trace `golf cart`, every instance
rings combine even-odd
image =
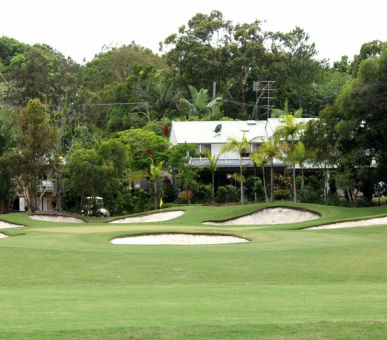
[[[103,216],[105,217],[109,216],[109,215],[108,211],[104,208],[103,198],[101,197],[87,197],[87,202],[85,207],[87,211],[83,210],[81,212],[82,215],[89,216],[95,216],[99,217]]]

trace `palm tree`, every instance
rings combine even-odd
[[[281,116],[283,124],[276,129],[275,135],[280,137],[284,139],[285,141],[290,142],[290,147],[288,151],[289,153],[293,152],[295,140],[295,138],[306,126],[304,122],[296,122],[295,116],[290,114]],[[294,202],[297,202],[296,179],[295,174],[295,163],[290,156],[292,170],[293,184],[293,194]]]
[[[183,98],[180,101],[181,110],[187,110],[189,116],[198,116],[200,121],[204,116],[208,116],[211,114],[213,107],[219,108],[222,100],[222,96],[215,97],[210,100],[208,94],[208,90],[203,89],[203,88],[198,91],[192,86],[189,86],[190,92],[191,92],[192,102],[189,101]]]
[[[206,158],[208,158],[210,164],[206,165],[206,168],[210,170],[212,175],[212,187],[213,195],[215,192],[215,178],[214,180],[215,175],[215,171],[216,171],[218,167],[217,163],[219,159],[220,155],[220,153],[217,157],[213,157],[210,150],[208,149],[204,149],[204,153]]]
[[[300,141],[298,141],[294,146],[292,153],[292,157],[295,163],[296,163],[300,164],[301,170],[301,178],[302,176],[301,185],[301,192],[303,192],[304,186],[304,166],[303,166],[305,162],[306,161],[315,157],[317,153],[318,152],[314,149],[306,149],[304,144]]]
[[[243,174],[242,157],[243,153],[250,148],[250,145],[245,135],[243,135],[243,137],[241,141],[238,140],[234,138],[228,138],[228,143],[223,146],[221,153],[222,154],[229,151],[234,151],[238,153],[239,154],[240,166],[241,191],[241,205],[245,204],[244,194],[243,179]]]
[[[266,203],[268,203],[269,202],[267,192],[267,188],[265,176],[265,165],[267,164],[268,160],[267,156],[263,152],[261,149],[254,150],[250,155],[250,157],[256,165],[261,167],[262,172],[263,176],[263,180],[265,199]]]
[[[170,80],[165,83],[161,82],[155,84],[153,83],[145,89],[141,89],[139,93],[139,97],[144,101],[133,107],[133,111],[139,111],[144,114],[145,114],[150,122],[150,111],[153,110],[157,112],[161,118],[165,119],[165,114],[168,109],[174,104],[178,101],[180,95],[180,91],[175,91],[173,80]],[[145,110],[145,112],[140,111]]]
[[[151,177],[152,182],[153,180],[153,187],[154,205],[154,209],[157,210],[158,206],[157,187],[157,181],[162,174],[163,173],[161,169],[165,161],[161,161],[156,167],[153,163],[153,159],[152,162],[150,165],[150,170],[149,170]]]
[[[286,116],[290,114],[288,106],[288,99],[286,99],[285,102],[284,108],[283,110],[279,109],[275,109],[277,108],[271,110],[271,118],[278,118],[284,115]],[[303,108],[300,108],[295,111],[291,114],[296,118],[302,118]]]
[[[260,150],[267,160],[271,165],[271,202],[274,202],[274,159],[277,158],[281,158],[283,153],[284,146],[280,143],[280,138],[276,136],[274,136],[266,140],[262,139],[262,143],[260,147]]]

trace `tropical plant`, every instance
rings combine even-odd
[[[227,138],[228,142],[224,145],[222,149],[221,154],[231,151],[237,152],[239,154],[240,166],[240,175],[241,197],[241,205],[245,204],[244,194],[243,179],[243,174],[242,157],[243,153],[250,148],[250,144],[245,135],[243,135],[242,140],[240,140],[233,138]]]
[[[284,146],[283,144],[280,144],[280,138],[277,136],[272,136],[274,137],[267,139],[269,140],[262,139],[262,143],[259,150],[261,151],[264,156],[271,165],[271,202],[274,202],[274,159],[278,158],[276,159],[282,158],[283,154]]]
[[[284,115],[286,116],[290,114],[291,114],[296,118],[302,118],[303,108],[300,108],[295,111],[292,113],[289,112],[289,110],[288,99],[285,100],[284,108],[283,110],[275,108],[276,109],[272,109],[271,113],[271,117],[274,118],[278,118]]]
[[[304,174],[304,164],[307,160],[311,159],[316,156],[317,151],[314,149],[306,149],[305,145],[300,141],[298,141],[294,146],[293,150],[290,154],[291,157],[293,162],[299,164],[301,168],[301,192],[303,192],[304,188],[305,181]]]
[[[268,162],[269,161],[266,154],[265,155],[261,149],[255,149],[250,155],[250,157],[256,165],[261,167],[263,179],[263,181],[264,191],[266,204],[269,201],[267,193],[267,188],[265,174],[265,166]]]
[[[287,154],[289,154],[288,158],[291,162],[293,182],[293,196],[294,202],[297,202],[296,175],[295,177],[295,162],[291,155],[293,151],[296,137],[300,132],[306,128],[305,123],[301,121],[297,122],[294,115],[290,114],[286,115],[282,115],[281,118],[283,122],[282,125],[277,128],[275,132],[275,135],[283,139],[291,145],[287,150]]]
[[[185,99],[181,97],[179,106],[180,110],[187,112],[189,117],[198,117],[200,121],[203,117],[209,117],[213,109],[218,110],[220,109],[222,98],[222,96],[218,96],[210,99],[208,95],[208,90],[203,89],[203,88],[198,91],[192,86],[189,86],[190,91],[192,99],[192,102]]]
[[[154,207],[155,211],[158,207],[157,186],[157,182],[160,177],[163,173],[162,171],[162,167],[165,161],[161,161],[156,167],[153,163],[153,159],[152,162],[150,166],[150,171],[151,179],[153,182],[153,189]]]
[[[212,192],[215,193],[215,171],[216,171],[218,167],[217,163],[219,159],[220,155],[220,154],[216,157],[212,156],[211,151],[208,149],[204,149],[204,153],[209,162],[205,167],[209,170],[211,171],[212,179]]]

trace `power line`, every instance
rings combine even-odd
[[[94,104],[90,104],[90,106],[105,106],[122,105],[132,105],[145,104],[148,102],[139,102],[135,103],[110,103]]]

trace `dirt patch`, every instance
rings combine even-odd
[[[331,229],[358,227],[371,226],[387,224],[387,217],[379,217],[381,218],[377,218],[362,220],[352,221],[342,222],[331,224],[323,225],[307,228],[305,229],[310,230]]]
[[[257,225],[280,224],[297,223],[317,219],[321,216],[313,212],[304,210],[281,207],[276,207],[274,208],[269,208],[263,209],[252,214],[229,220],[222,221],[218,222],[205,222],[202,224],[219,225]]]
[[[185,212],[183,211],[167,211],[165,212],[155,213],[151,214],[136,216],[124,218],[122,219],[114,220],[108,223],[132,223],[153,222],[158,222],[170,220],[176,218],[180,216]]]
[[[110,242],[114,244],[137,245],[199,245],[220,244],[237,243],[248,242],[248,240],[243,238],[227,235],[214,235],[192,234],[166,234],[144,235],[126,237],[114,239]]]
[[[0,221],[0,229],[13,228],[17,228],[24,227],[26,226],[7,222],[4,221]]]
[[[49,215],[29,215],[30,218],[35,220],[53,222],[57,222],[76,223],[85,223],[85,221],[81,219],[73,217]]]

